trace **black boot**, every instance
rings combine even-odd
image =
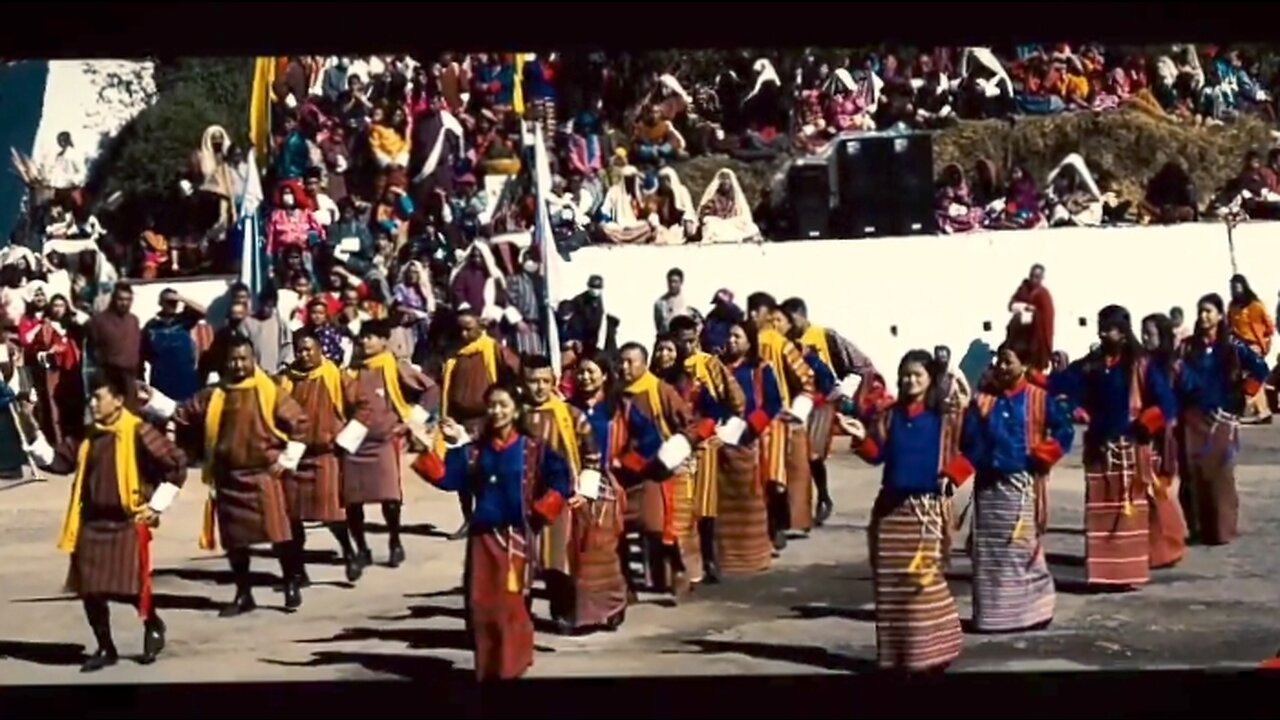
[[[148,665],[154,663],[160,653],[166,645],[166,627],[159,617],[153,613],[144,623],[144,639],[143,643],[144,651],[139,660],[139,664]]]
[[[703,582],[707,584],[718,584],[720,580],[720,573],[717,560],[715,537],[715,518],[700,518],[698,522],[699,541],[703,562],[704,577]]]
[[[311,580],[305,566],[305,553],[306,531],[302,521],[298,520],[293,522],[291,530],[292,534],[292,540],[290,544],[289,551],[293,557],[299,586],[303,588],[311,587]]]
[[[118,662],[118,653],[113,641],[110,625],[110,612],[106,599],[96,598],[84,598],[83,603],[88,622],[97,642],[97,649],[81,666],[81,673],[95,672]]]
[[[826,462],[822,460],[815,460],[810,462],[811,474],[818,497],[814,520],[815,526],[822,526],[830,517],[834,509],[834,505],[829,492]]]
[[[302,603],[301,584],[301,578],[297,575],[286,579],[284,587],[284,603],[286,608],[291,609],[296,609],[300,607]]]
[[[349,530],[346,523],[336,522],[328,524],[328,528],[340,546],[345,566],[345,572],[348,582],[355,583],[362,575],[363,568],[356,557],[352,544]]]
[[[250,612],[257,608],[251,590],[251,581],[249,577],[250,565],[250,557],[247,549],[242,548],[228,551],[228,559],[235,577],[236,594],[232,602],[221,610],[220,617],[227,618],[235,617]]]
[[[405,552],[400,539],[401,507],[400,503],[389,502],[382,505],[383,515],[388,528],[389,540],[389,550],[388,567],[397,568],[405,561]]]
[[[372,565],[372,556],[367,544],[364,521],[365,523],[364,509],[362,505],[352,505],[347,507],[348,528],[356,549],[355,562],[362,569]],[[350,577],[350,569],[347,576]]]
[[[284,580],[283,590],[285,607],[290,610],[299,608],[302,603],[301,590],[305,573],[305,567],[303,561],[302,546],[295,540],[277,545],[275,549],[279,560]]]

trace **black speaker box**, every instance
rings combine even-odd
[[[800,239],[830,238],[832,230],[832,217],[831,198],[832,194],[830,165],[827,161],[803,160],[793,164],[788,173],[787,179],[788,199],[791,208],[793,235]]]

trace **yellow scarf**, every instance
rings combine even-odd
[[[228,390],[254,390],[261,416],[271,434],[283,441],[288,441],[287,437],[275,424],[274,412],[278,389],[269,376],[259,368],[255,368],[254,375],[240,383],[228,383],[213,390],[205,417],[204,438],[204,464],[202,479],[205,485],[213,486],[215,481],[214,472],[214,458],[221,428],[222,415]],[[206,550],[216,549],[214,500],[210,497],[205,503],[203,524],[199,544],[200,548]]]
[[[829,367],[834,367],[825,329],[811,324],[805,331],[801,339],[801,343],[805,346],[814,348],[817,352],[821,360]]]
[[[562,398],[553,397],[537,408],[538,412],[548,411],[552,414],[557,430],[557,434],[561,447],[572,470],[575,479],[581,470],[581,457],[575,424],[569,406]]]
[[[778,331],[770,327],[760,329],[758,336],[759,353],[762,360],[774,366],[778,375],[778,385],[783,407],[789,407],[791,398],[789,388],[786,380],[787,376],[785,370],[788,364],[785,354],[786,338]]]
[[[709,368],[712,357],[709,353],[700,351],[685,360],[684,367],[686,371],[692,375],[698,384],[710,394],[713,400],[719,401],[723,395],[722,389],[717,385],[716,378],[712,376]]]
[[[345,421],[345,413],[341,373],[337,366],[327,359],[323,359],[319,366],[309,371],[300,371],[290,368],[280,382],[286,393],[292,394],[295,383],[320,379],[335,409],[340,420]]]
[[[454,357],[448,359],[445,363],[442,374],[442,382],[440,406],[440,418],[448,417],[448,402],[451,386],[451,378],[457,363],[458,359],[478,353],[482,355],[486,373],[489,383],[497,383],[497,348],[496,341],[488,335],[484,335],[460,349]],[[442,435],[437,431],[434,450],[439,457],[443,458],[446,451],[446,444]]]
[[[655,419],[661,431],[663,440],[670,438],[672,434],[665,417],[659,391],[660,383],[659,379],[650,372],[646,371],[644,375],[629,385],[624,391],[628,396],[645,395]]]
[[[493,338],[485,335],[460,349],[455,357],[448,359],[443,368],[441,404],[440,416],[445,418],[448,414],[448,401],[452,375],[459,358],[482,353],[487,376],[490,383],[497,383],[497,346]]]
[[[141,423],[139,418],[125,410],[115,422],[106,426],[95,423],[94,429],[97,434],[114,434],[115,450],[115,468],[119,494],[124,508],[131,517],[143,509],[145,502],[142,497],[136,458],[136,432]],[[79,447],[77,468],[73,483],[70,501],[57,548],[66,553],[73,553],[77,542],[81,516],[81,501],[83,486],[92,439],[85,439]]]
[[[402,422],[407,422],[410,415],[410,407],[403,395],[399,382],[398,360],[390,353],[386,351],[364,360],[364,368],[380,372],[386,387],[388,397],[397,415]]]

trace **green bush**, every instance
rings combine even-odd
[[[156,96],[154,102],[123,128],[94,166],[87,185],[93,197],[105,198],[117,192],[123,194],[123,205],[102,220],[117,237],[134,235],[148,212],[163,215],[163,206],[177,198],[177,185],[186,170],[191,153],[198,149],[204,129],[213,124],[223,125],[235,142],[247,142],[249,106],[253,75],[254,58],[190,58],[158,61],[156,67]]]

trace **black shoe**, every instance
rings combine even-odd
[[[299,579],[295,578],[285,582],[284,592],[285,601],[285,607],[289,609],[296,609],[302,605],[301,585]]]
[[[814,520],[814,524],[819,527],[823,526],[833,513],[834,507],[833,501],[829,498],[820,498],[818,502]]]
[[[256,609],[256,603],[250,593],[247,592],[243,593],[238,593],[232,602],[221,610],[219,614],[221,618],[230,618],[239,616],[250,612]]]
[[[393,568],[399,567],[405,560],[405,552],[401,544],[397,544],[390,547],[389,552],[388,567]]]
[[[572,621],[566,618],[558,618],[553,620],[555,634],[566,637],[571,637],[577,634],[577,629]]]
[[[312,582],[307,571],[304,569],[300,571],[298,579],[298,586],[301,588],[311,588]]]
[[[704,564],[704,570],[703,583],[708,584],[720,584],[720,575],[718,565],[712,561]]]
[[[157,618],[155,621],[146,623],[144,630],[144,651],[139,660],[139,664],[148,665],[154,663],[160,652],[164,649],[166,642],[166,626]]]
[[[616,632],[625,621],[626,611],[622,610],[609,618],[606,622],[604,629],[609,632]]]
[[[779,553],[787,547],[788,540],[787,539],[786,532],[780,530],[775,533],[772,539],[772,543],[775,550]]]
[[[345,574],[348,581],[354,583],[362,577],[363,571],[363,564],[357,556],[353,555],[345,558]]]
[[[85,673],[95,672],[109,666],[115,665],[118,661],[118,653],[114,647],[100,648],[85,661],[81,667],[80,672]]]
[[[358,553],[356,557],[357,561],[362,568],[366,568],[372,566],[373,563],[371,551],[366,548],[358,551]]]
[[[447,538],[450,541],[458,541],[465,540],[469,533],[469,522],[464,522],[460,528]]]

